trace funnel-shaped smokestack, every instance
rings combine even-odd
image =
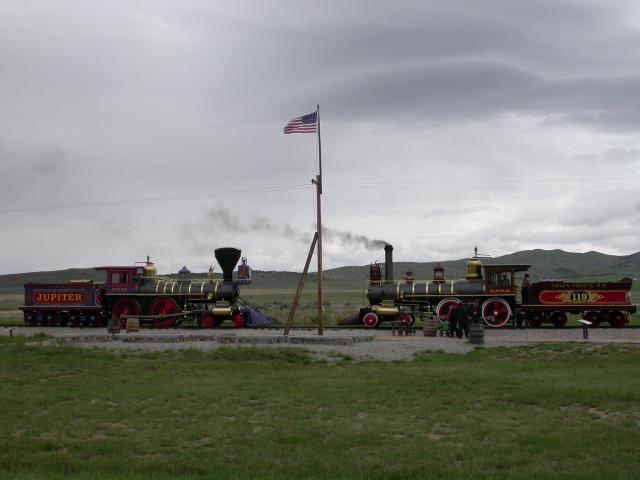
[[[385,249],[385,281],[393,281],[393,246],[389,244],[385,244],[384,251]]]
[[[232,277],[233,271],[239,260],[241,256],[241,250],[234,248],[228,247],[230,248],[219,248],[215,250],[215,257],[222,269],[223,273],[223,278],[225,282],[232,281]]]

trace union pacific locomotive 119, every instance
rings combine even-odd
[[[477,253],[468,261],[466,279],[446,280],[443,267],[436,264],[433,280],[417,283],[410,274],[402,281],[393,281],[393,246],[385,245],[385,277],[383,281],[380,264],[373,264],[370,268],[370,284],[366,294],[370,304],[360,310],[360,319],[365,326],[374,328],[384,321],[397,321],[403,324],[412,324],[416,318],[433,313],[446,320],[462,302],[478,300],[481,306],[481,313],[485,324],[491,327],[502,327],[510,321],[538,327],[545,322],[550,322],[557,326],[565,326],[568,313],[579,314],[596,326],[605,320],[614,327],[624,326],[628,321],[628,316],[637,310],[630,300],[631,279],[602,283],[597,282],[572,283],[561,280],[539,281],[524,288],[524,302],[517,303],[516,273],[527,271],[531,265],[519,264],[497,264],[483,265]]]
[[[238,304],[239,284],[251,283],[251,270],[244,257],[238,269],[238,279],[233,281],[233,272],[242,252],[235,248],[220,248],[215,250],[215,256],[223,271],[223,281],[215,280],[211,269],[208,279],[193,280],[189,271],[184,267],[175,279],[158,276],[156,267],[149,259],[141,265],[125,266],[102,266],[95,269],[106,272],[106,282],[76,281],[60,284],[25,284],[25,304],[20,308],[24,313],[26,323],[34,325],[104,326],[110,316],[124,326],[128,317],[146,318],[158,328],[168,328],[186,319],[202,327],[220,326],[224,320],[230,319],[235,326],[242,327],[247,322],[246,313]]]

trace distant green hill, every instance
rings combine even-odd
[[[557,250],[534,249],[483,260],[484,263],[511,263],[532,265],[530,272],[534,280],[545,278],[563,278],[568,280],[583,279],[593,279],[612,280],[627,276],[635,279],[640,274],[640,252],[625,256],[606,255],[598,252],[574,253]],[[15,294],[23,291],[23,284],[28,282],[51,283],[66,282],[73,279],[90,279],[96,281],[104,281],[104,273],[88,268],[4,275],[0,275],[0,294]],[[369,273],[369,265],[363,266],[347,266],[326,270],[324,276],[327,289],[360,289],[366,283]],[[293,272],[253,270],[253,286],[257,288],[294,290],[301,273]],[[422,263],[416,262],[399,262],[394,264],[394,278],[402,278],[406,271],[412,271],[417,279],[431,279],[435,262]],[[446,277],[452,279],[465,277],[467,259],[440,261],[446,268]],[[315,282],[316,274],[312,273],[309,277],[309,283]]]

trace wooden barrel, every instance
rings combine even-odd
[[[137,317],[129,317],[131,318],[127,318],[126,325],[126,330],[128,333],[131,332],[139,332],[140,328],[139,318]]]
[[[438,321],[437,317],[433,316],[429,316],[425,318],[424,323],[423,330],[424,336],[430,337],[434,337],[437,335],[438,325]]]
[[[469,343],[480,345],[484,344],[484,322],[471,322],[470,326],[469,337]]]
[[[107,323],[107,329],[108,333],[112,334],[116,334],[120,332],[120,325],[118,321],[110,317]]]

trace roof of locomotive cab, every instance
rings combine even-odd
[[[524,271],[528,270],[531,266],[530,264],[492,264],[484,265],[483,263],[482,267],[486,270],[503,270],[520,271]]]
[[[94,267],[94,270],[109,271],[114,271],[112,270],[121,271],[134,271],[140,268],[145,268],[139,265],[137,266],[126,265],[128,266],[106,266]]]

